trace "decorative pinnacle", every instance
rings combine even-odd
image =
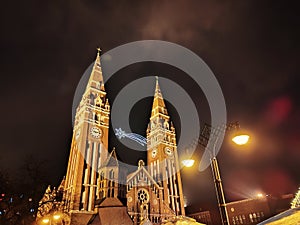
[[[155,93],[159,91],[160,88],[159,87],[158,76],[155,76],[156,82],[156,84]]]
[[[97,53],[99,56],[101,52],[101,48],[98,47],[97,49]]]
[[[155,76],[156,80],[156,86],[155,91],[155,95],[158,93],[160,93],[160,89],[158,80],[158,76]]]

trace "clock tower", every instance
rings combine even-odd
[[[134,225],[147,223],[148,220],[153,224],[157,225],[162,223],[165,219],[169,219],[179,215],[185,215],[181,178],[179,168],[177,149],[175,128],[171,122],[162,95],[157,78],[150,120],[146,133],[147,135],[147,165],[140,159],[137,170],[127,176],[127,206],[128,212],[134,223]]]
[[[105,90],[100,61],[100,49],[98,49],[98,53],[91,72],[89,80],[84,93],[76,111],[69,161],[67,171],[65,183],[65,189],[64,198],[66,210],[72,213],[81,212],[94,212],[95,199],[99,198],[99,185],[96,184],[100,182],[98,170],[107,161],[108,153],[108,139],[109,123],[110,107]]]
[[[158,81],[156,77],[156,85],[150,120],[147,130],[147,161],[148,171],[153,178],[163,189],[163,195],[164,201],[174,213],[176,215],[184,215],[184,206],[182,186],[178,159],[175,129],[168,114],[160,88]]]

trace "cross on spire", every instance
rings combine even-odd
[[[101,52],[101,48],[99,46],[97,49],[97,53],[99,56]]]

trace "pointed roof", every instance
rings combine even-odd
[[[156,98],[160,98],[163,99],[160,88],[158,80],[158,76],[156,76],[156,81],[155,96]],[[163,103],[164,105],[164,102]]]
[[[87,224],[92,225],[99,225],[114,224],[133,225],[133,222],[127,212],[127,207],[123,205],[121,201],[117,198],[113,198],[109,197],[110,198],[105,198],[98,203],[97,203],[96,207],[98,208],[97,213],[92,216],[90,220]]]
[[[64,176],[58,188],[58,190],[63,190],[64,188],[66,179],[65,176]]]
[[[160,189],[161,188],[149,173],[144,166],[145,165],[139,165],[138,169],[134,172],[128,175],[127,178],[127,185],[130,181],[131,180],[135,178],[133,177],[138,177],[138,183],[141,182],[143,182],[146,177],[147,177],[151,184],[155,185],[156,187],[156,188]],[[138,176],[139,173],[143,172],[145,176],[142,179],[142,176]]]
[[[119,166],[117,157],[115,149],[115,146],[109,155],[105,163],[104,162],[104,167],[112,167]]]
[[[104,86],[104,81],[102,73],[101,63],[100,56],[101,49],[99,48],[97,48],[97,54],[96,59],[93,66],[90,77],[88,83],[87,87],[92,87],[102,91],[105,91]]]
[[[152,108],[151,117],[156,116],[158,114],[162,114],[167,116],[168,115],[166,107],[164,101],[159,84],[157,75],[156,77],[156,86],[155,90],[153,103]]]

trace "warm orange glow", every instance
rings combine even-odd
[[[258,193],[257,196],[258,198],[262,198],[263,196],[263,194],[262,193]]]
[[[41,221],[46,224],[49,223],[50,219],[49,221],[49,218],[45,218]]]
[[[56,220],[60,219],[61,215],[57,214],[56,214],[52,216],[54,217],[53,218]]]
[[[194,164],[195,160],[191,159],[185,159],[187,160],[182,160],[182,164],[186,167],[192,167]]]
[[[238,135],[232,138],[232,140],[235,144],[239,145],[243,145],[247,143],[249,140],[250,136],[245,134],[241,134],[243,135]]]

